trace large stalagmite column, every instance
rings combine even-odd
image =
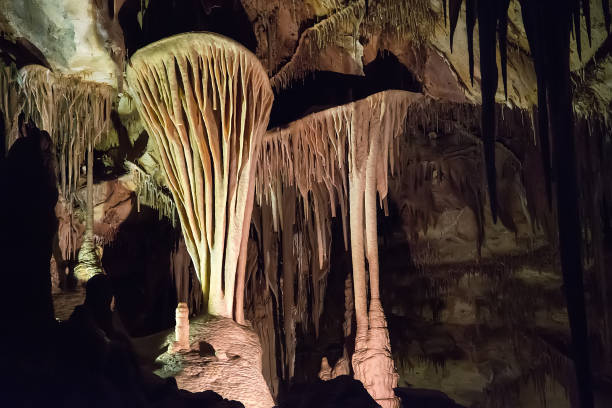
[[[390,344],[386,321],[380,300],[376,206],[377,191],[386,195],[386,182],[387,162],[391,125],[388,120],[382,120],[385,113],[385,102],[383,98],[377,98],[365,103],[354,103],[349,139],[349,210],[356,320],[355,351],[352,358],[352,363],[356,379],[360,380],[371,395],[384,408],[399,408],[399,400],[395,395],[393,390],[397,385],[398,377],[390,351]],[[366,271],[366,258],[369,272],[369,314],[368,305]]]
[[[140,114],[149,132],[156,141],[167,182],[175,200],[186,244],[200,278],[203,290],[208,299],[208,313],[234,318],[239,323],[244,322],[243,302],[247,244],[254,192],[255,161],[268,121],[273,99],[273,95],[266,72],[253,54],[237,43],[220,35],[209,33],[187,33],[161,40],[138,51],[132,58],[127,70],[128,83]]]
[[[319,261],[324,259],[331,231],[324,229],[326,215],[334,216],[337,206],[341,210],[345,247],[347,243],[346,213],[350,219],[351,252],[353,267],[352,281],[348,279],[345,337],[350,337],[354,292],[354,304],[356,323],[355,352],[351,358],[347,349],[332,370],[326,359],[322,361],[320,377],[326,379],[349,373],[349,362],[351,360],[355,375],[379,404],[386,408],[399,408],[399,400],[394,394],[398,379],[391,353],[386,321],[380,298],[377,230],[377,195],[382,204],[388,193],[388,173],[394,171],[398,152],[400,135],[405,135],[410,106],[423,100],[424,96],[402,91],[385,91],[351,103],[312,114],[268,135],[261,153],[257,183],[258,199],[265,198],[272,211],[279,211],[274,217],[282,217],[279,202],[286,207],[289,203],[281,195],[279,185],[294,186],[304,205],[304,214],[311,218],[304,220],[319,251]],[[293,340],[292,336],[287,336],[285,341]],[[283,235],[288,229],[283,225]]]

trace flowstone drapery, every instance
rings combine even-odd
[[[169,187],[174,197],[187,247],[199,276],[208,304],[208,313],[234,318],[239,324],[244,322],[243,300],[246,251],[253,201],[255,169],[254,163],[266,128],[273,99],[273,95],[266,72],[253,54],[234,41],[213,33],[187,33],[161,40],[138,51],[132,58],[127,70],[128,83],[140,114],[150,135],[155,138]]]

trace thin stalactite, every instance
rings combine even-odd
[[[462,1],[463,0],[449,0],[449,7],[450,29],[450,44],[451,54],[453,51],[454,35],[459,17]]]
[[[125,164],[132,174],[132,180],[135,184],[135,188],[137,211],[140,211],[140,204],[149,206],[157,211],[160,219],[164,217],[172,223],[173,227],[176,226],[177,216],[177,211],[176,206],[171,196],[165,191],[163,187],[156,183],[153,177],[149,175],[143,170],[135,164],[126,161]]]

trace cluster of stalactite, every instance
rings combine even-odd
[[[578,55],[581,56],[581,11],[585,19],[587,33],[590,43],[591,35],[590,0],[548,0],[537,2],[520,0],[522,17],[534,64],[537,79],[538,97],[538,124],[539,146],[546,177],[546,188],[550,209],[556,198],[560,251],[572,337],[581,407],[593,407],[587,325],[584,295],[583,268],[581,256],[582,238],[579,211],[577,169],[573,131],[572,102],[569,61],[570,51],[570,31],[574,34]],[[494,142],[496,137],[495,116],[495,96],[498,84],[498,69],[496,55],[496,45],[499,39],[502,79],[506,89],[507,63],[506,50],[509,0],[482,1],[466,0],[466,15],[470,72],[473,73],[473,36],[475,21],[479,23],[479,35],[482,105],[482,128],[485,160],[492,214],[495,221],[497,212],[495,155]],[[463,0],[448,0],[451,31],[451,42]],[[608,0],[603,0],[601,4],[608,33],[610,30],[610,5]],[[556,181],[556,196],[552,192],[552,182],[553,174]],[[551,161],[550,146],[554,147]],[[446,16],[446,0],[443,3]]]
[[[60,203],[65,209],[70,223],[64,233],[57,233],[60,240],[59,245],[65,255],[74,254],[76,241],[73,235],[72,216],[76,192],[80,186],[81,167],[87,154],[87,203],[85,235],[78,258],[80,274],[84,279],[102,271],[93,236],[93,147],[102,135],[110,130],[110,114],[115,96],[115,90],[107,85],[84,80],[80,77],[55,73],[42,66],[29,65],[20,69],[18,76],[19,85],[24,101],[23,110],[27,118],[34,121],[37,126],[49,133],[54,144],[59,167],[58,188],[60,195]]]
[[[278,391],[280,378],[289,383],[294,376],[295,352],[298,337],[297,326],[305,333],[312,327],[317,336],[319,331],[319,321],[322,314],[329,270],[330,235],[331,221],[329,213],[323,213],[321,225],[315,227],[315,222],[306,219],[303,206],[293,187],[285,187],[282,194],[283,204],[278,223],[275,228],[274,208],[268,203],[255,207],[253,214],[253,255],[258,262],[247,268],[247,313],[263,344],[269,342],[264,348],[264,368],[271,390],[275,396]],[[277,372],[277,357],[280,362],[280,373]],[[324,254],[324,258],[320,259],[320,254]],[[279,349],[275,355],[277,344]]]
[[[161,220],[162,216],[171,221],[172,225],[176,227],[176,216],[177,218],[176,206],[169,194],[165,192],[162,186],[155,182],[154,178],[146,173],[136,165],[126,161],[126,166],[130,169],[136,189],[135,190],[137,202],[137,209],[139,212],[141,204],[154,208],[158,213]]]
[[[3,126],[3,140],[0,140],[0,158],[8,153],[11,146],[19,136],[18,121],[18,116],[22,109],[22,101],[17,82],[17,70],[14,64],[6,65],[0,61],[0,107],[1,121],[0,126]]]
[[[257,200],[270,214],[273,225],[280,227],[283,266],[288,265],[282,283],[294,288],[294,274],[301,268],[292,266],[300,263],[300,246],[318,251],[319,266],[323,265],[329,249],[329,217],[335,217],[338,207],[341,212],[346,247],[348,243],[347,232],[351,235],[351,252],[353,259],[353,277],[355,306],[357,321],[357,339],[353,363],[356,375],[380,404],[393,407],[398,403],[391,390],[398,379],[388,349],[388,336],[379,296],[376,213],[377,201],[382,204],[386,198],[388,189],[388,175],[396,166],[400,135],[404,134],[411,105],[423,100],[424,96],[401,91],[386,91],[352,103],[316,113],[290,124],[287,128],[270,131],[265,139],[257,165]],[[300,310],[291,290],[282,295],[286,348],[290,350],[295,347],[293,313]],[[310,235],[295,233],[295,219],[302,219]],[[293,237],[298,252],[286,251]],[[311,245],[300,245],[305,235],[312,240]],[[295,207],[302,209],[301,217],[295,218]],[[366,283],[366,257],[370,281]],[[294,255],[297,261],[286,262]],[[350,219],[350,229],[346,220],[347,214]],[[323,297],[324,292],[313,297]],[[368,291],[370,296],[368,313]],[[311,264],[318,260],[311,258]]]
[[[19,83],[25,99],[24,110],[26,116],[34,121],[39,128],[48,131],[54,143],[59,161],[60,177],[59,181],[60,193],[67,202],[72,202],[72,195],[78,187],[80,168],[84,161],[88,144],[90,141],[95,145],[101,135],[109,131],[110,121],[110,113],[115,95],[113,88],[107,85],[83,80],[79,77],[57,74],[41,66],[30,65],[22,68],[19,73]]]
[[[155,139],[170,191],[174,197],[185,241],[207,299],[209,313],[233,318],[240,323],[244,322],[243,310],[244,282],[249,228],[253,203],[255,164],[261,140],[266,128],[273,99],[273,95],[266,72],[253,54],[237,43],[217,34],[209,33],[189,33],[168,38],[141,49],[131,59],[127,72],[127,79],[138,110],[150,135]]]
[[[388,139],[381,166],[388,165],[392,171],[396,168],[399,140],[398,135],[404,131],[406,115],[410,115],[408,107],[425,98],[420,95],[399,91],[385,91],[356,102],[313,114],[303,119],[290,123],[288,127],[270,130],[265,136],[257,163],[256,188],[256,199],[261,206],[264,202],[273,208],[274,225],[279,226],[280,206],[289,204],[281,202],[283,189],[287,186],[294,186],[304,208],[304,217],[316,227],[320,226],[321,214],[329,211],[334,218],[339,208],[342,221],[346,247],[348,247],[348,174],[351,170],[349,159],[349,146],[358,142],[350,142],[350,136],[357,127],[354,123],[356,105],[366,105],[374,100],[383,105],[388,113],[384,118],[388,121],[388,129],[395,129]],[[386,176],[381,180],[380,190],[386,195]],[[327,254],[320,252],[319,259],[324,260]],[[364,154],[361,150],[355,154]]]
[[[271,78],[272,86],[278,90],[288,87],[295,81],[302,79],[309,73],[315,70],[318,64],[317,58],[325,48],[338,40],[341,35],[349,35],[353,37],[356,44],[361,36],[371,37],[374,33],[379,34],[383,32],[403,39],[408,38],[420,44],[426,40],[433,31],[434,23],[434,16],[427,1],[421,0],[396,1],[392,0],[371,1],[361,0],[354,0],[345,5],[335,1],[326,8],[333,11],[321,21],[306,29],[301,35],[296,49],[291,59],[277,72]]]

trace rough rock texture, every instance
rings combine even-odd
[[[175,340],[170,344],[169,348],[169,352],[176,352],[190,349],[189,336],[189,310],[187,304],[180,301],[176,309],[175,326]]]
[[[63,0],[2,0],[0,3],[2,31],[9,33],[9,40],[25,39],[41,54],[53,70],[68,74],[77,74],[95,81],[117,86],[120,70],[111,53],[121,53],[123,39],[108,33],[120,31],[118,27],[98,25],[99,21],[109,21],[107,6],[106,13],[99,15],[97,11],[108,2]],[[116,58],[119,62],[122,58]]]
[[[487,214],[485,224],[485,246],[494,245],[501,252],[476,261],[477,251],[467,249],[476,243],[477,235],[463,236],[460,229],[426,237],[426,245],[432,248],[441,248],[454,243],[467,246],[444,256],[422,256],[407,247],[403,231],[392,221],[387,226],[381,254],[381,268],[387,272],[382,277],[382,291],[391,295],[382,299],[388,315],[392,349],[399,375],[399,385],[440,390],[461,405],[506,406],[539,406],[545,402],[550,406],[569,406],[572,383],[571,363],[567,355],[569,328],[561,288],[562,281],[554,253],[541,236],[542,247],[487,244],[505,241],[503,228],[490,228],[491,220]],[[525,217],[517,217],[514,225],[519,229],[527,227]],[[413,258],[402,256],[408,250],[414,254]],[[405,293],[414,294],[408,298]]]
[[[190,320],[190,350],[173,353],[164,353],[156,360],[163,366],[155,372],[162,377],[175,376],[179,388],[194,392],[204,390],[213,390],[225,398],[242,402],[246,408],[272,408],[274,403],[262,374],[262,351],[259,339],[252,329],[237,324],[228,318],[205,316]],[[169,335],[167,343],[174,342],[174,335]],[[210,346],[214,349],[214,355],[209,354]]]

